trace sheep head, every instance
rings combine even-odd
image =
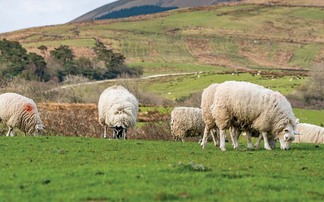
[[[127,128],[126,128],[122,126],[117,126],[117,125],[113,127],[113,138],[116,139],[127,139]]]
[[[295,131],[295,127],[292,126],[294,125],[288,124],[287,124],[285,128],[277,135],[277,139],[279,139],[280,144],[280,148],[283,150],[287,150],[289,149],[291,144],[294,140],[296,135],[299,134]]]

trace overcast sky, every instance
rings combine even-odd
[[[66,23],[86,13],[103,5],[116,1],[117,0],[0,0],[0,33],[12,31],[26,28],[33,27],[49,25],[62,24]]]

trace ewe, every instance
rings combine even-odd
[[[316,125],[304,123],[298,123],[297,126],[297,130],[300,135],[298,135],[294,141],[294,142],[299,143],[311,143],[320,144],[324,144],[324,128]]]
[[[230,128],[238,124],[242,126],[256,130],[260,132],[264,140],[264,146],[266,150],[271,150],[268,139],[279,139],[280,143],[281,149],[289,149],[291,142],[295,139],[296,131],[296,119],[294,115],[290,104],[284,96],[277,92],[270,90],[258,85],[246,82],[227,81],[217,86],[217,90],[214,97],[214,101],[211,108],[212,114],[216,124],[220,131],[220,146],[221,150],[225,151],[225,130]],[[237,140],[237,133],[231,133],[234,145],[238,145]],[[203,142],[203,148],[207,137],[204,133]]]
[[[34,101],[33,100],[18,94],[14,93],[5,93],[0,95],[0,119],[9,129],[6,136],[13,136],[15,135],[13,130],[16,126],[18,128],[26,134],[27,133],[31,134],[36,135],[45,128],[40,118],[38,110]]]
[[[104,126],[104,138],[107,138],[107,127],[113,128],[113,138],[116,139],[116,138],[121,139],[119,138],[127,139],[127,129],[135,125],[137,120],[138,112],[138,101],[133,94],[130,93],[127,89],[122,86],[115,85],[104,90],[100,96],[98,104],[99,123]]]
[[[171,115],[171,119],[170,123],[171,129],[171,133],[174,139],[184,141],[185,136],[186,137],[192,137],[201,136],[204,129],[205,125],[202,119],[201,109],[192,107],[176,107],[172,110]]]
[[[219,130],[216,125],[215,120],[212,114],[211,108],[215,98],[215,94],[217,89],[218,83],[217,83],[209,85],[207,88],[205,88],[202,94],[201,103],[201,107],[203,119],[206,125],[205,126],[204,134],[208,134],[211,132],[216,133],[216,138],[214,142],[216,147],[220,146],[219,145]],[[246,134],[247,138],[247,147],[250,149],[254,148],[253,147],[251,137],[259,137],[259,132],[241,124],[234,121],[233,119],[232,124],[232,125],[229,129],[231,133],[232,134],[236,134],[234,136],[239,136],[239,134],[243,132]],[[239,146],[234,144],[233,135],[231,135],[232,142],[235,149]],[[201,144],[204,148],[206,144],[202,140]]]

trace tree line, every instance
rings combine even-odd
[[[167,11],[170,10],[176,9],[179,7],[162,7],[155,5],[145,5],[143,6],[137,6],[129,8],[122,9],[117,11],[114,11],[96,18],[94,19],[97,20],[112,19],[119,18],[123,18],[128,17],[141,15],[150,14]]]
[[[42,45],[38,47],[38,48],[44,56],[34,53],[28,53],[26,49],[17,41],[11,41],[4,39],[0,41],[0,79],[11,79],[14,77],[20,77],[29,80],[35,80],[45,82],[52,80],[58,80],[59,82],[63,81],[65,76],[72,75],[78,75],[83,76],[91,80],[95,80],[112,79],[122,75],[127,75],[131,77],[138,77],[142,75],[143,71],[141,67],[130,67],[125,64],[125,56],[106,47],[101,41],[97,40],[93,49],[96,56],[95,58],[90,58],[84,57],[76,58],[71,48],[66,45],[62,45],[49,51],[49,56],[44,59],[49,50],[46,46]]]

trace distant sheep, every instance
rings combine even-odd
[[[174,139],[184,141],[185,136],[186,137],[191,137],[202,136],[205,125],[202,119],[202,116],[201,109],[192,107],[176,107],[172,110],[171,115],[171,119],[170,123],[171,129],[171,133]]]
[[[104,126],[104,133],[103,137],[107,139],[107,133],[108,127],[113,128],[113,139],[119,138],[118,139],[122,138],[127,139],[127,129],[135,125],[137,120],[138,112],[138,101],[133,94],[130,93],[127,89],[122,86],[116,85],[108,88],[101,93],[98,104],[99,123]]]
[[[5,93],[0,95],[0,121],[4,123],[9,129],[6,136],[13,136],[15,135],[13,130],[16,126],[18,128],[26,134],[27,133],[31,134],[36,135],[44,129],[44,126],[40,118],[38,110],[34,101],[33,100],[19,94],[13,93]]]
[[[290,104],[284,96],[277,92],[270,90],[258,85],[246,82],[228,81],[218,85],[215,95],[214,102],[211,108],[213,117],[215,120],[216,124],[220,130],[220,146],[221,150],[225,151],[225,130],[238,124],[239,125],[257,130],[261,133],[264,140],[264,146],[266,150],[271,150],[268,139],[279,139],[281,147],[281,149],[289,149],[291,143],[294,139],[296,134],[296,119],[294,115]],[[237,140],[237,136],[234,135],[233,142],[234,145],[238,145]]]
[[[296,136],[296,139],[293,141],[296,143],[309,143],[320,144],[324,144],[324,128],[316,125],[304,123],[300,123],[298,124],[297,125],[297,131],[298,131],[300,135]]]

